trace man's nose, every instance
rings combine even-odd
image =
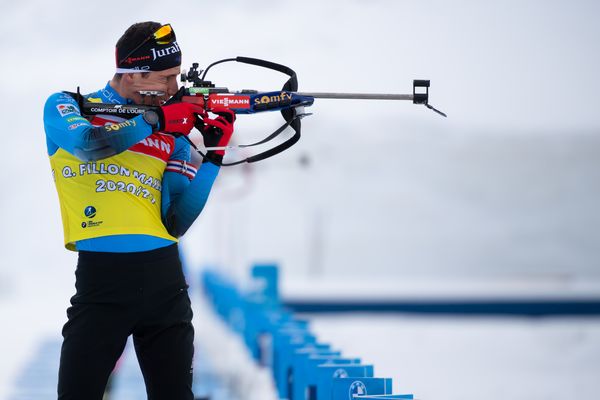
[[[169,96],[170,97],[174,95],[178,90],[178,88],[177,79],[176,81],[175,79],[170,82],[169,83],[167,91]]]

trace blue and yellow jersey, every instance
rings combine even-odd
[[[208,162],[198,168],[190,163],[190,146],[184,139],[156,132],[140,116],[127,120],[108,115],[99,115],[90,120],[82,117],[76,100],[66,93],[56,93],[49,97],[45,105],[44,116],[48,153],[59,198],[66,247],[71,250],[125,252],[150,250],[172,244],[187,230],[203,209],[219,168]],[[105,88],[84,97],[86,101],[121,104],[128,103],[108,83]]]

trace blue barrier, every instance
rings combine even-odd
[[[363,301],[302,300],[287,301],[282,305],[295,312],[308,313],[376,313],[380,314],[393,313],[406,313],[452,315],[493,316],[527,316],[531,317],[546,316],[595,316],[600,315],[600,298],[584,299],[529,299],[525,298],[501,299],[487,299],[459,300],[451,298],[438,299],[431,300]]]
[[[288,398],[291,394],[291,389],[292,381],[294,376],[293,371],[293,358],[295,351],[311,344],[316,344],[316,339],[313,335],[299,336],[291,336],[285,335],[277,335],[273,342],[274,352],[274,361],[272,370],[277,390],[281,398]]]
[[[375,378],[371,377],[363,378],[353,378],[349,377],[345,378],[336,379],[331,382],[331,397],[337,399],[346,399],[350,400],[358,398],[363,399],[370,399],[374,398],[385,399],[414,399],[412,394],[391,395],[392,384],[392,380],[388,378]]]
[[[281,399],[302,400],[344,400],[380,398],[385,399],[413,399],[412,394],[392,395],[392,378],[373,377],[373,365],[360,363],[362,359],[343,357],[340,351],[331,348],[329,344],[322,343],[311,333],[308,321],[297,318],[292,312],[281,304],[278,289],[278,270],[276,265],[257,265],[252,270],[253,285],[248,291],[241,291],[229,280],[215,272],[207,271],[202,274],[202,282],[205,294],[213,306],[217,314],[237,333],[242,337],[253,358],[261,365],[271,369],[276,388]]]
[[[295,371],[294,391],[293,398],[315,398],[318,381],[318,375],[316,372],[317,368],[323,365],[339,365],[338,369],[342,369],[349,365],[360,365],[360,359],[356,358],[344,358],[333,356],[311,355],[304,359],[299,359],[300,362],[295,367]],[[340,377],[340,374],[334,374],[335,377]]]
[[[337,379],[346,378],[373,378],[373,365],[347,365],[323,364],[316,367],[316,376],[317,384],[315,390],[309,391],[317,394],[314,397],[309,394],[309,400],[326,399],[344,399],[347,397],[333,397],[333,384]],[[390,385],[389,390],[391,395],[391,379],[388,379]],[[363,382],[369,381],[366,379],[362,379]],[[366,393],[357,392],[358,395]],[[387,394],[384,390],[381,394]],[[377,378],[381,380],[385,378]]]
[[[323,363],[333,358],[341,358],[341,352],[328,350],[304,351],[306,349],[299,349],[294,352],[291,362],[291,366],[288,372],[289,381],[293,382],[291,389],[292,389],[291,396],[287,396],[296,399],[301,399],[305,397],[305,391],[307,386],[308,376],[312,373],[306,368],[308,367],[307,362],[310,357],[315,357]]]

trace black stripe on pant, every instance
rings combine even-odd
[[[193,331],[191,306],[176,244],[167,247],[146,252],[122,253],[80,252],[76,272],[76,293],[71,299],[72,306],[67,309],[68,320],[62,331],[64,338],[61,353],[58,388],[58,400],[101,400],[110,374],[123,351],[129,335],[133,335],[134,346],[145,382],[149,400],[193,400],[192,385]]]

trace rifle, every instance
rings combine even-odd
[[[198,70],[199,64],[194,62],[188,72],[184,71],[181,76],[181,81],[191,83],[190,87],[185,87],[175,96],[168,100],[166,104],[181,101],[195,103],[210,111],[215,106],[228,108],[237,114],[250,114],[268,111],[280,111],[284,119],[285,123],[264,139],[254,143],[220,148],[206,148],[210,150],[251,147],[264,144],[275,138],[289,127],[295,131],[294,135],[276,146],[263,152],[239,161],[219,164],[225,166],[235,165],[245,162],[251,163],[268,158],[289,148],[299,140],[301,135],[301,119],[312,114],[304,112],[304,107],[312,106],[316,98],[331,99],[405,100],[424,105],[445,118],[446,114],[429,105],[430,80],[413,80],[413,94],[341,93],[315,92],[298,92],[298,82],[296,73],[289,67],[269,61],[246,57],[238,57],[220,60],[211,64],[204,70]],[[206,80],[207,72],[214,66],[226,62],[238,62],[274,70],[289,76],[281,90],[268,92],[255,90],[230,91],[227,87],[217,87],[210,81]],[[122,105],[85,102],[78,89],[77,96],[82,115],[89,116],[100,114],[109,114],[128,119],[157,108],[157,106],[137,105]],[[161,96],[163,92],[151,91],[139,91],[143,98]],[[203,157],[208,158],[187,137],[183,136]]]

